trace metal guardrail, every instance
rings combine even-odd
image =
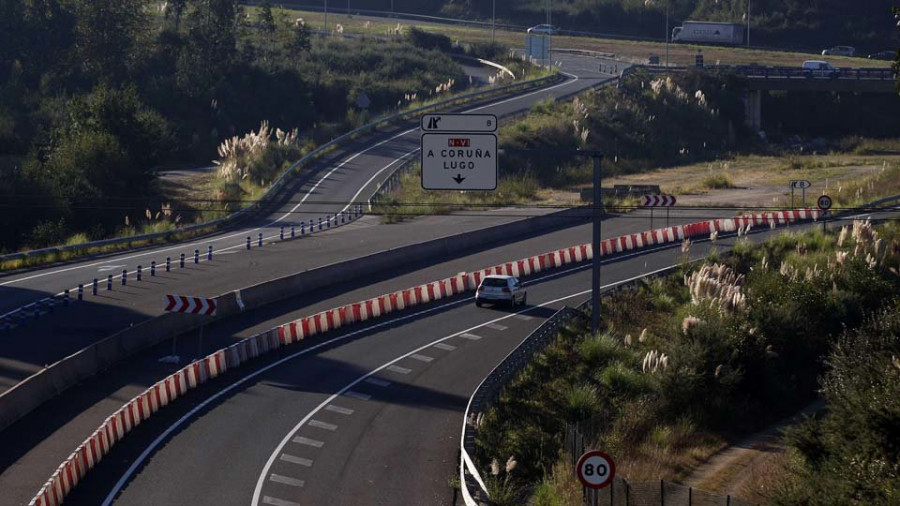
[[[281,191],[290,177],[308,163],[331,150],[360,135],[374,132],[380,127],[396,122],[410,119],[414,116],[465,102],[487,98],[491,96],[512,93],[557,82],[564,78],[560,73],[500,87],[482,90],[453,97],[417,108],[389,115],[346,133],[320,146],[288,167],[259,199],[249,206],[222,218],[181,228],[176,230],[142,235],[96,241],[79,245],[53,247],[9,254],[0,255],[0,261],[17,260],[57,253],[88,250],[105,246],[149,242],[169,238],[181,234],[213,232],[221,227],[241,220],[258,211]]]
[[[685,72],[691,69],[700,69],[710,71],[731,71],[740,76],[752,79],[781,79],[860,80],[893,81],[898,77],[891,68],[837,68],[830,75],[823,71],[812,70],[794,67],[776,67],[749,65],[735,66],[720,65],[699,67],[691,66],[674,66],[634,65],[623,71],[622,78],[639,71],[647,71],[651,73],[678,73]]]

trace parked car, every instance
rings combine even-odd
[[[804,61],[802,67],[810,77],[837,77],[839,74],[839,70],[828,63],[824,61],[814,60]]]
[[[896,59],[897,55],[897,51],[891,50],[882,51],[871,54],[868,55],[868,59],[887,60],[892,60]]]
[[[836,56],[844,56],[851,57],[855,56],[856,51],[854,47],[848,46],[836,46],[822,51],[822,55],[827,56],[827,55]]]
[[[499,275],[489,275],[484,278],[477,289],[475,299],[476,306],[481,307],[485,302],[496,304],[503,303],[513,307],[518,304],[526,305],[527,301],[527,292],[521,283],[516,277]]]
[[[552,25],[546,24],[540,24],[527,29],[527,33],[553,35],[559,33],[559,28]]]

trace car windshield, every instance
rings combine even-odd
[[[490,287],[504,287],[508,286],[506,279],[492,278],[487,278],[482,282],[483,286]]]

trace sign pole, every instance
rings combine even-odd
[[[791,186],[791,210],[795,209],[794,208],[794,195],[795,189],[793,183]]]
[[[204,333],[205,323],[201,325],[199,330],[198,351],[198,359],[202,357],[203,357],[202,344],[203,346],[203,337]]]
[[[602,230],[601,219],[602,206],[601,175],[601,167],[602,155],[595,154],[593,158],[594,179],[593,184],[594,203],[593,216],[593,223],[592,246],[593,255],[592,264],[592,333],[595,334],[599,331],[601,303],[600,295],[601,273],[601,234]]]
[[[651,207],[650,218],[650,229],[653,230],[653,222],[654,208]]]
[[[804,187],[802,190],[802,205],[805,209],[806,204],[805,203],[805,192],[806,188]]]
[[[666,207],[666,228],[669,228],[669,215],[670,207]]]

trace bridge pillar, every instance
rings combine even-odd
[[[762,90],[748,90],[744,99],[745,105],[745,122],[747,126],[756,132],[760,131],[762,126]]]

